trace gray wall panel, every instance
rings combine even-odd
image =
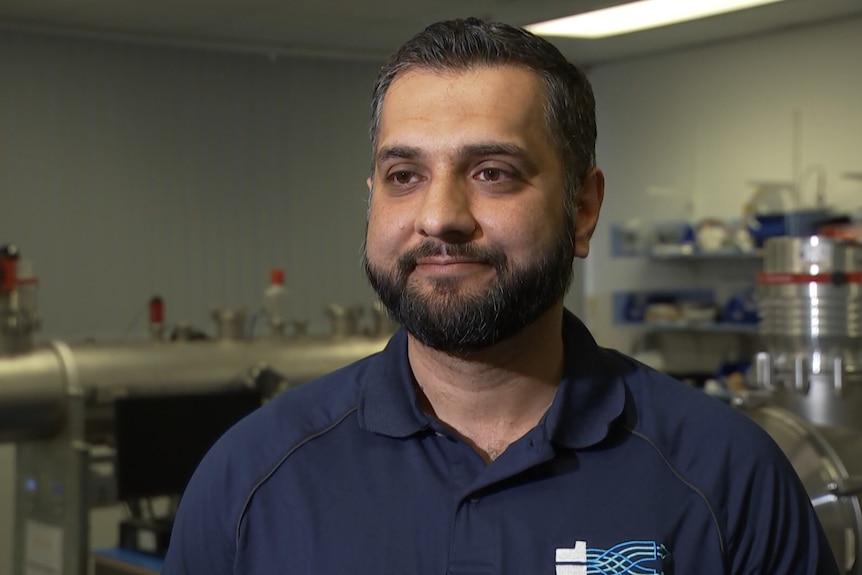
[[[0,182],[5,206],[0,215],[2,240],[18,242],[38,273],[46,336],[70,338],[119,336],[154,292],[165,297],[169,320],[185,319],[208,330],[211,306],[255,306],[271,265],[285,266],[294,307],[312,320],[314,329],[327,328],[321,310],[328,302],[367,303],[371,298],[357,261],[363,231],[368,157],[366,134],[369,95],[376,65],[249,56],[4,33],[0,38],[0,107],[4,131],[0,147]]]

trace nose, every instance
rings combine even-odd
[[[415,231],[421,236],[432,237],[451,242],[466,241],[471,238],[479,227],[472,211],[467,184],[458,181],[457,177],[436,177],[427,185],[423,195],[421,204],[415,220]]]

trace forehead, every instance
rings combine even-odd
[[[439,70],[415,67],[407,69],[396,77],[383,98],[380,118],[378,147],[389,137],[408,135],[451,135],[470,133],[487,136],[520,137],[536,136],[547,137],[548,129],[544,113],[546,97],[544,83],[537,73],[523,66],[512,65],[475,66],[461,70]]]

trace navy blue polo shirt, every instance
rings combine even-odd
[[[240,422],[221,438],[199,466],[182,499],[162,575],[493,575],[599,575],[838,574],[837,568],[807,496],[790,464],[767,434],[743,414],[617,352],[600,348],[579,320],[567,312],[564,321],[565,370],[553,403],[539,424],[487,465],[474,450],[418,408],[403,330],[394,335],[384,351],[333,373],[286,391]]]

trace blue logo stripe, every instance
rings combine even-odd
[[[588,575],[662,575],[662,572],[652,567],[648,563],[655,565],[657,561],[669,555],[665,547],[653,541],[641,541],[622,542],[606,550],[591,548],[587,549],[586,565]]]

